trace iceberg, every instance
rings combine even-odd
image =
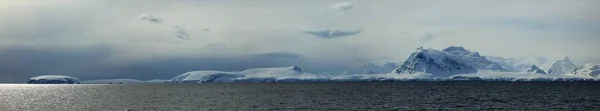
[[[81,82],[81,80],[77,78],[68,76],[60,75],[41,75],[43,76],[38,76],[30,78],[28,82],[26,83],[31,84],[80,84]]]

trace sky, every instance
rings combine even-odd
[[[508,58],[531,57],[543,57],[554,61],[568,56],[578,65],[586,63],[600,63],[600,15],[599,0],[593,0],[336,0],[117,0],[0,0],[0,83],[23,82],[34,76],[52,74],[73,76],[84,80],[122,78],[129,78],[145,80],[154,79],[168,79],[185,72],[197,70],[212,70],[237,71],[250,68],[291,66],[298,65],[305,71],[313,73],[356,69],[361,65],[368,63],[383,64],[387,62],[401,63],[420,46],[436,49],[442,49],[449,46],[461,46],[486,56],[496,56]]]

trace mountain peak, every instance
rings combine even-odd
[[[547,74],[547,73],[535,65],[531,65],[529,70],[527,70],[527,72],[531,72],[541,74]]]
[[[452,52],[456,51],[463,52],[467,52],[469,51],[464,48],[465,47],[456,46],[451,46],[449,47],[444,49],[441,51],[448,52]]]
[[[566,57],[561,61],[571,61],[568,56],[564,56]]]
[[[552,65],[547,72],[549,73],[547,74],[566,74],[570,72],[577,67],[568,57],[563,58],[565,59],[559,60],[558,60],[552,64]]]
[[[302,71],[299,66],[295,65],[294,65],[290,68],[293,68],[291,69],[298,72],[302,72]]]

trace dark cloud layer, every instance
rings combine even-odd
[[[104,79],[119,78],[129,78],[145,80],[156,79],[169,79],[175,76],[189,71],[202,70],[212,70],[237,71],[250,68],[269,67],[279,67],[297,65],[309,72],[317,72],[356,67],[350,64],[360,63],[357,61],[325,62],[321,60],[306,57],[296,53],[280,52],[264,53],[241,56],[222,57],[218,56],[212,57],[158,57],[151,59],[136,61],[116,61],[111,59],[111,55],[116,53],[113,47],[106,45],[96,45],[94,46],[70,47],[45,47],[23,46],[6,47],[0,50],[0,83],[22,83],[31,77],[49,74],[55,74],[71,76],[79,78],[83,80]]]

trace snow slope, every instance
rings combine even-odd
[[[497,63],[489,60],[485,57],[480,55],[478,52],[474,52],[464,49],[466,48],[455,46],[451,46],[449,47],[442,50],[442,51],[450,53],[460,59],[460,61],[464,62],[474,67],[479,70],[486,70],[503,71],[507,71],[507,70]]]
[[[367,63],[369,64],[363,65],[358,69],[354,71],[351,71],[350,75],[351,74],[383,74],[392,72],[394,69],[398,67],[398,64],[394,63],[387,63],[382,66],[379,66],[371,63]]]
[[[77,78],[68,76],[60,75],[41,75],[43,76],[38,76],[30,78],[28,82],[28,84],[80,84],[81,82],[81,80]]]
[[[600,65],[598,64],[593,63],[589,63],[578,67],[578,68],[575,69],[569,74],[579,76],[591,77],[600,78]]]
[[[539,68],[535,65],[530,66],[530,69],[525,72],[527,72],[541,74],[548,74],[546,72]]]
[[[287,82],[310,81],[327,81],[329,76],[313,74],[304,72],[297,66],[292,66],[290,67],[285,67],[263,68],[255,68],[237,72],[211,71],[194,71],[185,73],[175,77],[168,81],[174,83],[195,83],[218,82]]]
[[[440,51],[432,49],[426,49],[420,48],[415,52],[411,54],[411,55],[400,67],[396,68],[394,73],[401,74],[427,73],[437,77],[448,77],[457,74],[461,74],[476,73],[477,69],[469,64],[464,62],[458,57],[453,54],[446,51]]]
[[[552,64],[552,65],[547,72],[549,74],[568,74],[576,68],[578,67],[567,57],[563,58],[565,59],[559,60],[558,60]]]
[[[500,65],[505,69],[510,72],[523,72],[530,69],[530,66],[535,65],[539,67],[537,68],[543,69],[548,69],[546,68],[550,67],[551,63],[548,62],[548,59],[540,57],[532,57],[512,58],[508,58],[489,56],[485,56],[487,59]]]
[[[470,80],[474,80],[493,81],[597,81],[600,79],[590,77],[571,75],[561,75],[539,74],[533,74],[525,72],[506,72],[484,71],[480,71],[480,72],[473,74],[461,74],[455,75],[449,78],[451,80],[466,78],[470,78]]]

